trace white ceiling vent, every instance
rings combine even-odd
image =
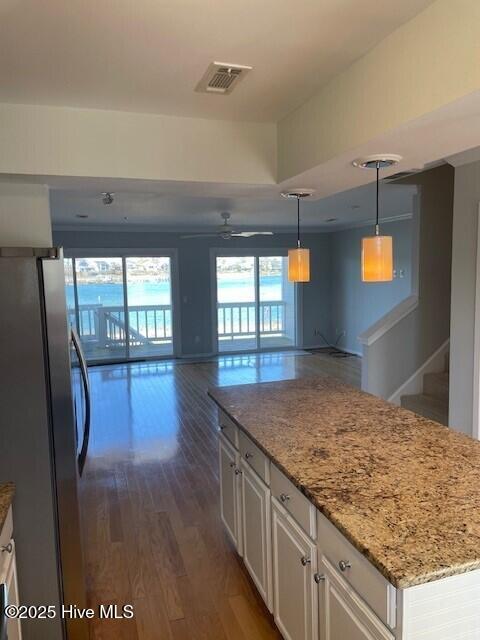
[[[248,66],[217,62],[213,62],[209,66],[206,72],[197,86],[195,90],[199,92],[215,93],[225,95],[231,93],[235,87],[240,81],[253,67]]]

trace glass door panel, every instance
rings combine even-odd
[[[169,355],[173,354],[173,324],[172,301],[171,262],[170,257],[128,257],[125,260],[126,272],[129,336],[129,354],[131,358]]]
[[[77,289],[78,309],[78,331],[86,358],[91,361],[100,360],[123,359],[127,358],[126,341],[126,332],[124,306],[125,301],[124,296],[122,258],[75,258],[75,272]]]
[[[218,352],[230,352],[257,349],[257,303],[256,280],[256,260],[254,256],[222,256],[216,257],[217,304],[217,328]]]
[[[64,258],[65,286],[68,325],[76,328],[76,314],[75,291],[75,285],[73,267],[73,262],[72,258]]]
[[[259,256],[259,328],[260,348],[265,349],[272,348],[291,347],[295,345],[295,319],[296,315],[295,292],[295,287],[293,283],[288,281],[288,258],[283,256]]]

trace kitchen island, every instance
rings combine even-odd
[[[223,520],[283,635],[290,640],[319,637],[334,640],[378,638],[455,640],[480,638],[480,443],[329,377],[308,377],[295,380],[211,389],[210,394],[220,408],[220,453]],[[296,585],[295,559],[282,557],[296,548],[303,548]]]

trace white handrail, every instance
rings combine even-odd
[[[418,307],[419,300],[417,295],[411,295],[405,299],[383,316],[366,330],[357,337],[362,345],[370,346]]]

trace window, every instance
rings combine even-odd
[[[69,321],[77,328],[87,360],[91,362],[167,356],[173,355],[172,257],[168,256],[110,256],[106,257],[78,257],[65,259],[65,281]]]
[[[217,339],[218,351],[222,353],[277,348],[287,348],[295,346],[296,338],[296,292],[294,284],[288,281],[288,257],[280,255],[217,255],[215,259],[217,331]]]

